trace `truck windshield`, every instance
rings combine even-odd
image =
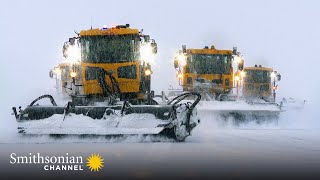
[[[138,35],[110,35],[108,36],[89,36],[81,37],[81,41],[82,61],[90,63],[111,63],[126,62],[130,62],[138,59],[140,43],[140,39]]]
[[[195,55],[191,55],[191,57],[188,57],[187,62],[187,72],[191,73],[206,74],[230,74],[232,65],[231,62],[231,55],[215,54],[197,54]]]
[[[244,80],[245,82],[254,83],[270,83],[271,81],[271,76],[270,78],[271,72],[267,71],[259,70],[245,70],[246,74],[245,78],[244,76]]]

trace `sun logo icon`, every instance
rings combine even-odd
[[[86,166],[92,171],[96,171],[95,172],[100,170],[103,166],[104,167],[103,163],[104,164],[103,160],[105,160],[98,154],[92,154],[87,158],[87,162]]]

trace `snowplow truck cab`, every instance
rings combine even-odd
[[[82,30],[77,37],[70,38],[63,46],[63,54],[66,62],[60,63],[58,67],[54,69],[52,74],[59,72],[61,81],[59,86],[62,88],[62,92],[66,92],[79,104],[86,104],[91,101],[97,101],[101,98],[110,96],[110,94],[118,94],[121,100],[140,101],[145,101],[151,92],[150,87],[151,81],[150,77],[152,73],[150,62],[153,55],[157,53],[157,45],[153,39],[150,39],[150,36],[142,34],[138,29],[133,29],[128,24],[109,27],[104,27],[100,29],[96,29]]]
[[[186,46],[182,46],[182,50],[175,56],[174,62],[174,66],[177,71],[177,76],[179,83],[182,87],[183,91],[187,91],[206,92],[213,95],[216,100],[221,94],[228,94],[232,91],[234,79],[234,74],[233,59],[237,52],[236,47],[232,50],[218,50],[212,45],[210,49],[207,45],[204,49],[186,49]],[[243,59],[238,67],[243,68]]]
[[[246,98],[252,99],[253,98],[260,98],[273,102],[275,102],[276,92],[276,90],[278,86],[276,85],[276,81],[280,81],[281,77],[282,76],[271,68],[256,65],[253,67],[245,67],[242,74],[242,87],[243,85],[242,91],[242,95]]]

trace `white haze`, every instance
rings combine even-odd
[[[95,28],[104,25],[121,24],[130,23],[131,27],[143,28],[145,34],[150,34],[158,44],[158,53],[156,63],[153,67],[152,88],[158,92],[167,89],[169,85],[177,85],[172,61],[174,55],[184,43],[188,47],[202,47],[213,44],[218,49],[222,48],[229,49],[236,45],[245,58],[245,65],[259,64],[272,67],[282,74],[278,96],[305,99],[310,103],[303,112],[284,113],[277,125],[247,125],[246,128],[268,128],[319,129],[320,125],[317,111],[320,104],[319,92],[320,88],[318,76],[319,57],[317,53],[320,49],[320,26],[318,22],[320,2],[314,1],[295,1],[289,0],[256,2],[249,0],[238,1],[234,0],[218,1],[205,0],[191,1],[149,1],[145,0],[129,1],[77,1],[73,0],[67,1],[57,0],[53,1],[17,0],[0,1],[1,28],[0,33],[1,40],[0,47],[2,67],[0,74],[1,81],[0,106],[0,137],[8,137],[8,133],[16,136],[15,121],[10,107],[14,106],[25,105],[37,97],[52,90],[54,83],[48,76],[49,70],[60,62],[62,54],[62,45],[70,37],[75,35],[74,30],[89,29],[91,25]],[[194,137],[187,141],[201,141],[206,131],[211,131],[211,128],[217,129],[231,127],[225,124],[222,128],[217,122],[203,121],[201,126],[193,133]],[[211,126],[204,126],[209,122]],[[211,119],[209,116],[203,119]]]

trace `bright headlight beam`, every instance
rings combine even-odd
[[[70,77],[75,78],[77,75],[77,73],[75,72],[71,72],[70,75]]]
[[[155,55],[152,50],[152,47],[150,43],[146,43],[146,44],[141,45],[140,50],[140,55],[141,61],[152,64],[153,62],[154,64]]]
[[[235,76],[235,81],[239,81],[240,79],[240,77],[239,76]]]
[[[80,61],[81,57],[81,48],[76,45],[71,45],[68,47],[67,54],[68,54],[67,61],[71,63],[75,63]]]
[[[185,55],[181,54],[179,54],[177,58],[178,58],[179,64],[179,65],[183,67],[187,64]]]
[[[61,71],[60,68],[56,67],[55,67],[53,71],[55,74],[60,75],[61,75]]]
[[[145,75],[148,76],[152,74],[152,73],[150,69],[146,69],[148,70],[145,70]]]
[[[242,57],[241,57],[237,55],[238,56],[234,56],[234,61],[237,65],[238,64],[242,61]]]

